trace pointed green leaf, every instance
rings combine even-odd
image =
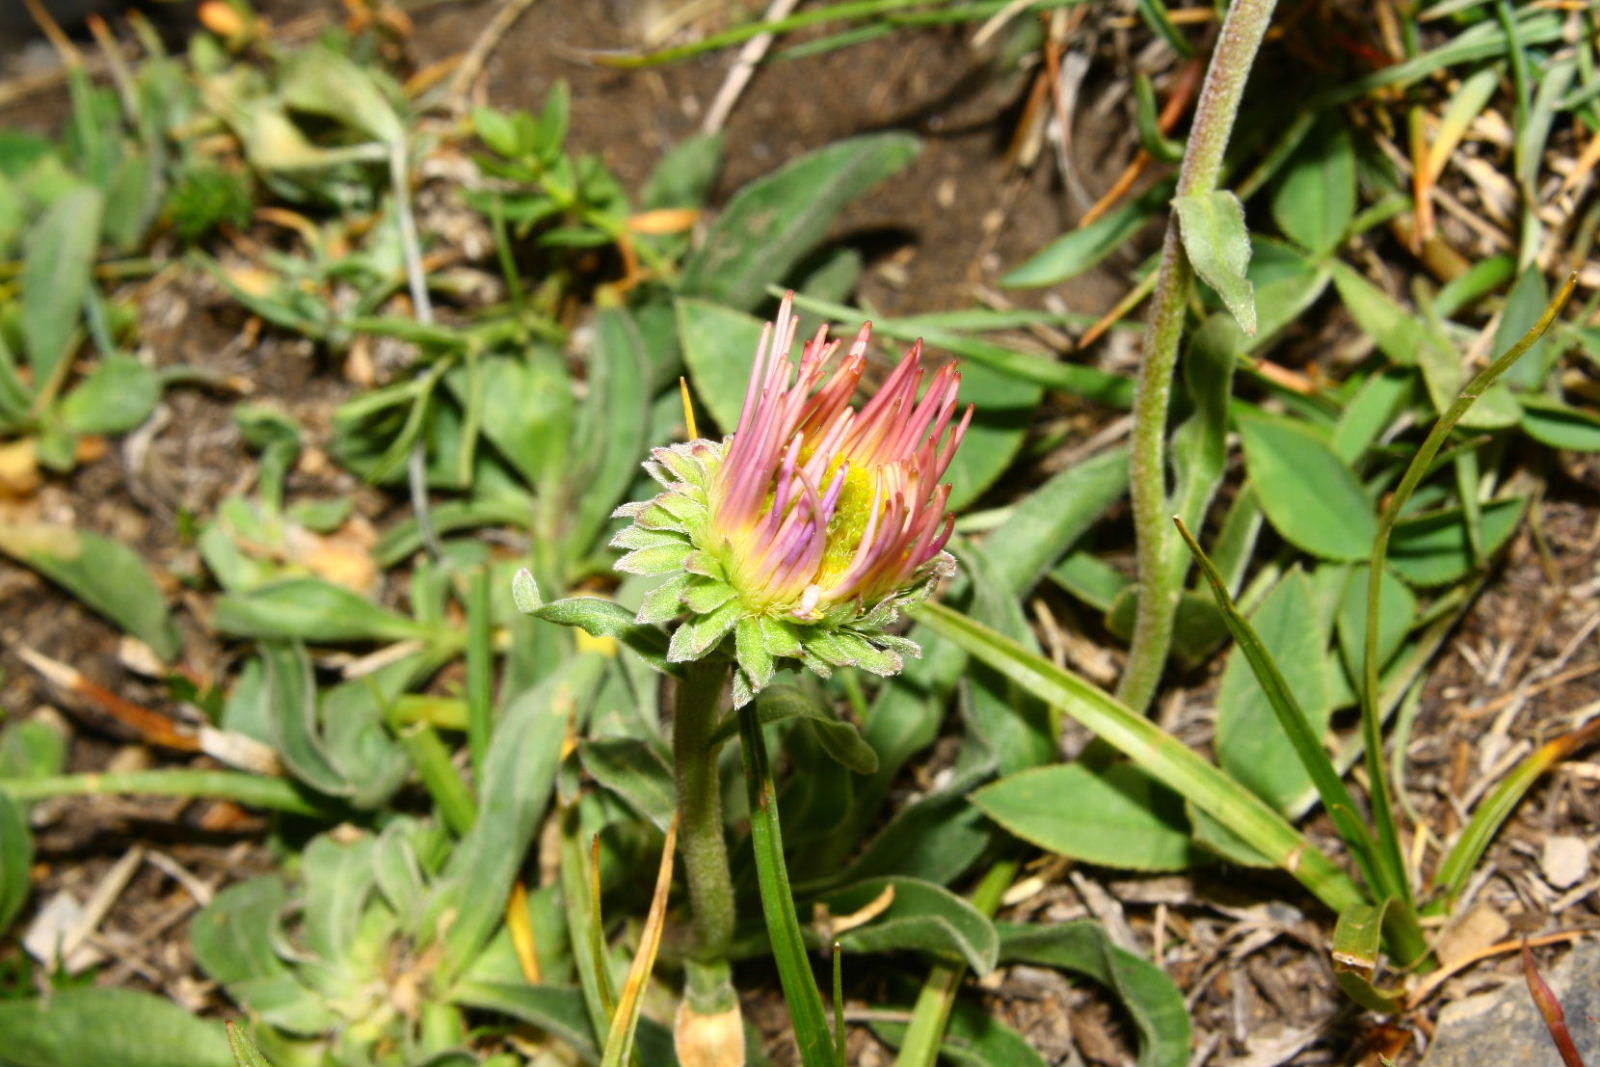
[[[99,190],[82,184],[61,195],[51,204],[29,234],[24,262],[21,330],[36,389],[56,379],[61,361],[66,358],[78,325],[99,242],[103,196]]]
[[[973,795],[972,802],[1015,835],[1053,853],[1104,866],[1140,870],[1181,870],[1192,866],[1197,858],[1180,798],[1131,764],[1117,764],[1097,771],[1081,764],[1042,766],[1002,778]]]
[[[1247,471],[1263,509],[1277,531],[1295,546],[1326,559],[1349,562],[1364,559],[1371,549],[1378,523],[1360,482],[1325,442],[1297,425],[1277,418],[1244,417],[1239,420]]]
[[[1242,207],[1236,195],[1226,190],[1177,197],[1172,201],[1179,220],[1184,249],[1196,274],[1216,291],[1245,332],[1254,337],[1257,327],[1254,291],[1246,276],[1250,261],[1251,246]]]
[[[250,637],[314,642],[395,641],[428,637],[431,629],[423,624],[378,605],[346,587],[316,577],[295,577],[278,581],[243,592],[226,594],[217,600],[214,626],[224,633]]]
[[[179,637],[168,615],[164,596],[147,566],[133,548],[98,534],[77,531],[72,528],[39,524],[0,524],[0,552],[37,571],[146,644],[164,661],[171,661],[179,651]]]
[[[1216,748],[1222,767],[1281,811],[1311,785],[1310,776],[1297,756],[1295,747],[1282,730],[1268,694],[1263,690],[1245,654],[1237,647],[1229,656],[1217,698]],[[1326,635],[1320,628],[1311,601],[1309,585],[1303,573],[1294,569],[1282,579],[1251,616],[1251,624],[1300,707],[1314,737],[1320,742],[1331,712]]]
[[[155,375],[138,360],[128,356],[114,355],[100,361],[85,379],[64,398],[58,411],[66,429],[75,434],[107,434],[127,432],[139,426],[154,410],[160,398],[160,386]]]
[[[116,1064],[122,1067],[217,1067],[233,1060],[224,1028],[216,1022],[200,1018],[162,996],[130,989],[82,987],[56,990],[48,999],[31,998],[0,1001],[0,1061],[43,1067],[81,1067],[93,1064]]]
[[[745,672],[754,687],[758,689],[765,688],[770,682],[774,672],[774,661],[766,641],[759,619],[746,617],[738,622],[735,634],[736,654],[740,668]]]
[[[997,923],[1001,939],[1001,961],[1056,967],[1086,976],[1110,990],[1126,1009],[1139,1035],[1138,1067],[1157,1067],[1188,1062],[1191,1057],[1191,1025],[1182,992],[1160,966],[1114,945],[1103,927],[1093,921],[1086,919],[1047,925]]]
[[[866,880],[827,894],[823,901],[834,916],[852,915],[879,900],[892,888],[893,896],[889,906],[871,920],[838,936],[837,940],[847,952],[870,952],[908,949],[961,958],[980,975],[987,974],[996,964],[1000,944],[992,923],[970,903],[940,886],[910,878],[887,877]]]
[[[1272,199],[1272,213],[1283,233],[1313,253],[1326,256],[1335,250],[1349,228],[1357,206],[1355,153],[1348,128],[1337,111],[1325,111],[1312,133],[1301,142]]]
[[[847,203],[909,165],[920,149],[920,142],[911,135],[896,132],[876,134],[839,141],[804,156],[736,192],[713,225],[703,246],[685,262],[679,288],[686,296],[705,297],[739,310],[751,310],[763,300],[767,284],[781,282],[793,267],[823,239],[834,218]]]

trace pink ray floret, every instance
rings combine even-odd
[[[870,605],[910,584],[947,543],[954,519],[945,511],[950,486],[939,485],[971,420],[971,406],[954,425],[960,376],[954,365],[939,368],[918,399],[925,371],[918,341],[877,392],[859,411],[849,405],[865,370],[870,324],[863,326],[841,362],[828,370],[841,342],[828,340],[826,326],[804,344],[797,367],[789,357],[799,328],[787,296],[775,321],[764,327],[740,418],[710,492],[711,526],[730,581],[749,608],[811,620],[840,604]]]

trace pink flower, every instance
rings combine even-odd
[[[883,633],[902,607],[924,597],[954,565],[944,548],[954,522],[946,507],[950,486],[940,484],[971,419],[971,406],[954,425],[960,376],[953,364],[937,370],[918,399],[925,372],[919,341],[859,411],[850,404],[864,371],[871,326],[863,326],[844,358],[830,369],[841,342],[828,340],[825,325],[803,347],[797,367],[790,356],[797,333],[791,298],[785,297],[776,320],[763,329],[738,427],[723,443],[701,440],[655,451],[647,468],[666,488],[657,498],[618,509],[634,523],[615,537],[613,546],[632,550],[617,563],[618,570],[672,576],[647,596],[638,621],[658,624],[689,612],[672,636],[670,660],[695,660],[716,650],[731,633],[740,669],[734,685],[739,704],[768,683],[775,659],[795,658],[821,673],[848,663],[889,675],[902,668],[901,654],[920,654],[914,643]]]
[[[919,341],[860,412],[849,406],[864,371],[870,324],[863,326],[844,360],[827,372],[841,342],[827,340],[826,325],[803,348],[797,373],[789,358],[798,327],[786,297],[775,322],[764,328],[741,417],[711,488],[711,536],[720,542],[728,579],[752,609],[784,611],[809,622],[837,604],[871,604],[905,586],[944,548],[954,519],[944,509],[950,486],[939,484],[971,419],[971,407],[950,432],[961,377],[953,364],[938,370],[919,403],[917,393],[924,374]]]

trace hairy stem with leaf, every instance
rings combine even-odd
[[[1136,535],[1140,594],[1127,668],[1119,684],[1118,697],[1128,706],[1143,711],[1155,696],[1171,642],[1174,616],[1189,564],[1168,518],[1166,432],[1173,380],[1193,276],[1174,215],[1168,226],[1151,309],[1148,343],[1136,391],[1130,465],[1130,492]],[[1200,96],[1176,190],[1178,198],[1211,192],[1218,186],[1226,149],[1249,74],[1277,0],[1236,0],[1225,17]]]

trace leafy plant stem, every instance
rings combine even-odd
[[[795,908],[784,858],[776,795],[756,706],[753,700],[738,712],[751,820],[751,836],[765,921],[804,1067],[828,1067],[836,1062],[837,1052],[821,996],[812,971]]]
[[[1454,428],[1474,402],[1534,344],[1557,317],[1576,284],[1576,275],[1571,276],[1540,318],[1512,348],[1473,377],[1437,421],[1413,457],[1405,473],[1380,516],[1369,563],[1362,684],[1360,688],[1363,742],[1370,787],[1372,817],[1379,841],[1379,862],[1397,878],[1406,910],[1414,909],[1414,894],[1403,873],[1404,867],[1383,755],[1378,648],[1380,596],[1389,539],[1403,509]],[[1403,963],[1416,962],[1402,956]]]
[[[23,779],[0,780],[0,788],[17,801],[30,801],[59,796],[136,795],[187,797],[212,797],[231,800],[245,805],[296,814],[325,818],[337,810],[334,805],[321,800],[287,780],[233,771],[172,769],[113,773],[82,773]]]
[[[688,665],[677,687],[673,726],[674,771],[679,819],[680,850],[689,888],[696,956],[713,961],[723,959],[734,932],[735,903],[724,835],[720,782],[717,770],[717,750],[711,737],[731,672],[726,662],[702,661]],[[697,1003],[696,1010],[708,1012],[724,1010],[730,1005]],[[731,987],[724,991],[731,998]]]
[[[965,963],[938,963],[931,971],[918,996],[896,1060],[897,1067],[918,1067],[936,1062],[958,990],[968,968]],[[1020,867],[1019,860],[1007,859],[995,863],[986,873],[971,897],[973,907],[987,917],[994,916],[1005,893],[1011,886]]]
[[[1174,616],[1188,568],[1175,534],[1168,523],[1166,432],[1173,380],[1193,276],[1174,215],[1168,226],[1151,307],[1147,347],[1137,385],[1130,459],[1130,490],[1136,537],[1138,571],[1142,585],[1127,666],[1118,688],[1119,700],[1141,713],[1154,698],[1171,643]],[[1220,179],[1224,156],[1248,77],[1277,0],[1238,0],[1227,11],[1201,91],[1175,193],[1179,198],[1213,192]]]

